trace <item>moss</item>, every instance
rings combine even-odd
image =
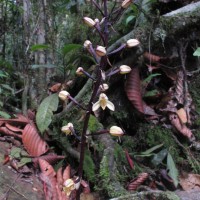
[[[89,121],[88,127],[89,131],[94,132],[99,131],[97,130],[103,129],[103,125],[100,123],[99,122],[97,118],[95,116],[91,115]]]
[[[88,149],[87,151],[86,149],[85,154],[84,164],[83,167],[84,173],[88,180],[94,182],[96,178],[95,169],[95,165],[92,159],[91,154]]]
[[[127,171],[124,168],[124,166],[127,166],[128,169],[128,165],[129,165],[126,158],[125,153],[123,149],[120,145],[116,143],[114,149],[114,156],[117,167],[118,172],[119,172],[118,176],[118,180],[121,182],[125,182],[129,176],[130,179],[130,174],[128,173],[127,175]]]
[[[179,147],[172,136],[172,133],[170,129],[167,129],[157,125],[143,124],[141,130],[144,132],[142,133],[140,132],[143,136],[144,137],[142,142],[146,144],[145,150],[146,149],[150,148],[159,144],[163,144],[163,148],[167,148],[168,150],[171,154],[173,158],[177,158],[176,159],[175,163],[182,162],[183,158],[180,156],[181,154],[180,148]],[[142,150],[144,150],[144,145],[143,148]]]
[[[127,193],[125,189],[120,186],[118,181],[114,180],[113,175],[110,174],[113,173],[109,171],[109,164],[108,157],[105,155],[104,155],[101,161],[100,166],[99,177],[101,181],[100,181],[98,190],[101,190],[105,191],[106,194],[104,195],[108,195],[110,197],[114,197],[124,195]],[[115,174],[114,176],[118,176],[118,174]]]

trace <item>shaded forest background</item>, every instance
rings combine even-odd
[[[200,2],[196,1],[151,0],[133,1],[119,1],[45,0],[38,1],[26,0],[0,0],[0,7],[0,136],[2,142],[13,144],[7,148],[3,162],[11,165],[18,173],[24,173],[24,166],[28,167],[30,174],[38,173],[42,183],[47,186],[44,190],[44,199],[79,199],[81,194],[81,199],[107,199],[115,197],[119,199],[138,198],[133,196],[135,191],[140,191],[143,199],[150,197],[156,199],[175,199],[179,198],[173,193],[166,193],[162,191],[188,190],[195,189],[199,190],[200,174],[200,160],[199,156],[200,144],[199,118],[200,106],[199,96],[200,92],[199,76],[200,66],[199,62],[200,50],[199,24],[200,20]],[[101,100],[99,95],[105,92],[107,108],[94,110],[93,105]],[[109,110],[109,101],[115,105],[115,111]],[[129,48],[129,42],[133,39],[140,44],[135,44]],[[114,125],[114,134],[111,130]]]

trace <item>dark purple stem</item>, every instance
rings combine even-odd
[[[90,136],[97,135],[106,134],[110,132],[107,130],[102,130],[94,133],[88,134],[85,136]]]
[[[87,72],[83,70],[82,71],[86,76],[94,81],[95,81],[95,78],[94,78]]]
[[[68,98],[72,101],[78,106],[82,109],[85,110],[86,110],[83,106],[78,103],[73,97],[69,96]]]
[[[99,87],[101,83],[101,73],[100,69],[98,69],[97,76],[97,80],[95,84],[94,91],[93,89],[92,95],[89,102],[85,118],[82,134],[81,139],[81,145],[80,156],[80,160],[78,172],[78,175],[81,179],[82,177],[83,171],[84,157],[85,153],[86,139],[86,134],[88,126],[90,116],[92,112],[92,108],[93,102],[95,98]]]
[[[106,77],[109,77],[115,74],[120,72],[120,69],[116,69],[114,70],[112,70],[108,75],[107,73]]]
[[[102,82],[102,77],[101,72],[105,67],[107,64],[107,58],[108,57],[104,56],[102,57],[101,57],[99,65],[97,67],[96,78],[96,82],[94,82],[94,86],[92,94],[88,104],[88,108],[87,109],[83,127],[81,138],[81,142],[80,157],[80,161],[78,171],[78,176],[81,180],[82,179],[83,171],[84,160],[85,154],[86,138],[87,128],[88,130],[88,125],[91,113],[92,113],[92,106],[94,101],[96,97],[100,86]],[[107,6],[107,0],[104,0],[104,10],[105,20],[104,25],[105,27],[104,32],[105,30],[104,34],[103,32],[105,41],[103,45],[107,47],[108,41],[108,22],[107,17],[108,19]],[[78,193],[77,198],[78,199],[80,199],[80,195]],[[96,53],[95,54],[96,56]],[[80,193],[80,190],[79,191]]]
[[[109,56],[118,52],[122,50],[126,47],[126,44],[122,44],[121,46],[108,54],[106,55]]]

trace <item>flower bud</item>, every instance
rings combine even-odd
[[[124,133],[122,129],[120,127],[116,126],[112,126],[109,131],[109,133],[113,136],[122,136]]]
[[[105,84],[105,83],[101,85],[100,86],[101,91],[103,91],[103,92],[109,89],[109,88],[108,84]]]
[[[96,24],[94,20],[88,17],[84,17],[83,19],[86,24],[90,27],[96,26],[94,25]]]
[[[105,56],[106,55],[106,51],[105,47],[101,46],[97,46],[96,50],[96,54],[100,57]]]
[[[77,71],[76,69],[76,74],[79,75],[83,75],[83,68],[82,67],[78,67]]]
[[[67,100],[70,95],[67,91],[63,90],[61,91],[60,91],[58,96],[59,96],[60,99],[64,101]]]
[[[67,125],[62,127],[61,130],[63,132],[68,135],[72,133],[73,125],[72,123],[68,123]]]
[[[95,24],[99,23],[99,19],[95,18],[97,19],[94,20]]]
[[[92,43],[88,40],[87,39],[84,43],[84,48],[89,48],[89,47]]]
[[[140,44],[140,42],[136,39],[129,39],[126,43],[127,47],[130,48],[131,48]]]
[[[130,72],[131,70],[132,69],[128,66],[126,65],[122,65],[118,68],[120,69],[120,74],[126,74]]]
[[[67,196],[70,196],[71,192],[75,189],[75,184],[73,180],[72,179],[68,179],[64,182],[63,186],[64,184],[63,190]]]
[[[121,7],[125,9],[129,7],[132,2],[132,0],[124,0],[121,5]]]

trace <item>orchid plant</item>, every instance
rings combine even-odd
[[[59,94],[59,98],[64,101],[70,100],[77,104],[81,109],[85,110],[85,116],[84,123],[80,140],[81,144],[80,155],[80,161],[78,171],[78,177],[80,182],[83,175],[83,167],[85,151],[87,131],[88,127],[89,120],[91,115],[99,109],[105,110],[107,108],[114,112],[115,106],[109,99],[107,95],[105,94],[109,87],[105,82],[107,77],[111,76],[117,73],[122,74],[126,74],[131,71],[131,67],[126,65],[122,65],[119,67],[115,67],[109,75],[108,73],[106,78],[105,75],[104,71],[109,64],[109,56],[121,51],[126,48],[131,48],[139,45],[139,41],[136,39],[131,39],[122,44],[118,48],[111,52],[107,52],[108,47],[109,35],[109,29],[119,18],[123,14],[124,10],[128,8],[131,4],[133,0],[124,0],[118,8],[114,9],[109,13],[107,5],[107,0],[102,0],[103,4],[99,5],[95,0],[92,0],[93,5],[95,6],[102,16],[102,20],[96,19],[92,19],[88,17],[83,17],[83,21],[90,29],[95,29],[101,40],[101,44],[94,45],[90,40],[86,40],[83,45],[85,49],[94,59],[96,63],[96,67],[94,75],[92,76],[81,67],[78,68],[76,72],[77,75],[85,75],[93,81],[93,90],[88,104],[86,108],[81,105],[66,91],[61,91]],[[100,130],[99,134],[106,133],[110,134],[113,136],[122,136],[124,133],[120,127],[116,126],[111,126],[109,130],[101,132]],[[75,133],[74,128],[72,123],[69,123],[61,129],[66,135],[73,134]],[[65,184],[65,190],[68,196],[70,195],[68,188],[66,188],[68,184]],[[69,187],[74,189],[74,187],[71,187],[72,183],[70,181]],[[99,97],[98,101],[94,101]]]

